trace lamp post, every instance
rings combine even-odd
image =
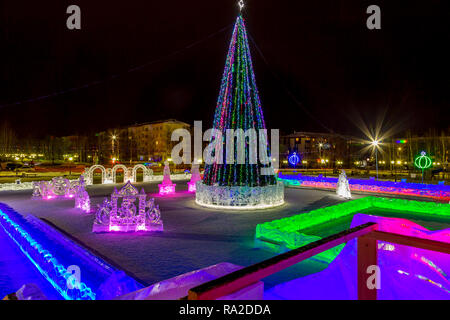
[[[376,178],[378,181],[378,156],[377,158],[378,150],[379,142],[378,140],[374,140],[373,142],[372,140],[372,145],[375,149],[375,154],[376,160],[375,158],[376,164]]]
[[[117,137],[116,135],[112,135],[112,157],[114,157],[115,153],[114,146],[115,148],[115,141]]]
[[[70,157],[68,158],[69,162],[69,180],[71,175],[71,170],[73,158],[74,157]]]
[[[318,146],[319,152],[319,156],[321,169],[323,169],[324,160],[322,158],[322,151],[323,143],[319,143]],[[324,171],[324,175],[326,178],[326,168]]]

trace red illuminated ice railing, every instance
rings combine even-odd
[[[377,300],[377,291],[368,287],[366,281],[367,275],[366,271],[369,266],[377,265],[378,259],[378,254],[377,241],[381,241],[449,254],[450,254],[450,243],[379,231],[376,223],[370,222],[325,238],[253,265],[239,270],[222,277],[203,284],[189,290],[188,297],[189,300],[215,300],[233,293],[256,283],[262,279],[303,261],[325,251],[357,238],[357,279],[358,299],[363,300]]]

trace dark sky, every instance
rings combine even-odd
[[[203,120],[206,127],[211,124],[233,24],[238,11],[235,0],[183,1],[152,1],[56,0],[34,1],[5,0],[0,3],[0,39],[2,56],[0,66],[0,120],[6,119],[24,135],[63,135],[99,131],[109,127],[170,118],[174,118],[191,123],[195,120]],[[291,131],[328,131],[323,126],[340,133],[362,135],[355,125],[355,116],[363,116],[369,126],[374,124],[376,116],[385,112],[389,123],[400,124],[400,129],[448,128],[450,92],[450,8],[445,1],[425,0],[365,1],[359,0],[285,1],[247,0],[244,12],[248,31],[265,57],[265,62],[254,44],[250,42],[257,81],[268,127]],[[80,5],[82,13],[82,30],[76,31],[66,29],[66,7],[71,4]],[[382,30],[371,31],[366,28],[366,8],[372,4],[380,5],[382,12]],[[9,105],[13,103],[43,96],[91,83],[87,88],[40,100]],[[128,72],[132,67],[154,62],[134,72]],[[287,90],[295,96],[301,106],[290,97]],[[200,40],[205,40],[192,47],[186,47]],[[216,34],[227,25],[231,27]]]

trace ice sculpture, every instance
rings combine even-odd
[[[85,176],[87,185],[92,185],[93,183],[93,176],[95,171],[97,170],[101,170],[102,174],[102,179],[101,184],[103,184],[105,183],[106,175],[106,168],[100,165],[95,165],[89,168],[86,168],[84,173],[82,174]]]
[[[74,192],[75,196],[75,208],[80,209],[85,212],[88,213],[90,212],[91,208],[89,195],[85,189],[85,184],[83,176],[81,176],[78,184]]]
[[[62,177],[56,177],[49,181],[34,181],[32,184],[33,187],[32,196],[35,199],[40,198],[48,200],[60,197],[70,198],[74,197],[78,187],[80,183],[80,180],[73,180],[71,181],[66,178]],[[83,179],[82,175],[79,179]]]
[[[133,279],[126,275],[124,271],[117,271],[112,273],[112,274],[105,282],[100,285],[99,289],[98,300],[111,300],[129,293],[134,292],[138,289],[136,283]]]
[[[163,174],[164,174],[163,180],[161,184],[157,185],[159,186],[159,194],[161,195],[165,195],[174,194],[175,192],[175,188],[176,184],[173,184],[171,180],[169,162],[165,160],[165,165]]]
[[[16,296],[18,300],[47,300],[47,298],[45,295],[36,284],[32,283],[28,284],[24,284],[16,293]]]
[[[124,173],[124,183],[129,181],[135,183],[137,182],[137,171],[142,169],[143,173],[143,182],[147,182],[152,181],[153,174],[153,170],[152,170],[141,164],[136,165],[132,168],[127,168],[125,165],[119,164],[111,168],[106,169],[103,165],[95,165],[91,167],[85,169],[83,174],[86,179],[86,185],[93,185],[93,175],[96,170],[100,170],[102,175],[101,184],[112,184],[117,182],[117,170],[122,169]]]
[[[352,198],[348,180],[344,169],[341,173],[339,176],[336,192],[338,196],[339,196],[346,199],[350,199]]]
[[[194,161],[191,168],[191,179],[189,183],[188,181],[188,191],[191,192],[195,192],[196,190],[196,185],[197,181],[201,181],[202,179],[199,170],[199,165]]]
[[[153,170],[152,170],[141,164],[135,165],[131,172],[131,181],[134,183],[138,182],[137,181],[137,170],[142,169],[143,173],[143,182],[147,182],[152,181],[153,174]]]
[[[196,183],[196,203],[202,206],[223,209],[231,209],[247,210],[269,208],[284,204],[284,184],[277,182],[272,164],[270,151],[262,107],[257,87],[244,19],[240,14],[236,20],[229,48],[216,107],[213,124],[215,131],[210,140],[215,147],[212,161],[205,161],[205,169],[202,181]],[[233,132],[240,142],[230,144],[229,132]],[[248,143],[245,137],[241,140],[239,132],[248,132]],[[259,149],[259,161],[256,156],[256,149]]]
[[[188,295],[188,291],[192,288],[207,282],[224,276],[235,271],[242,269],[241,266],[232,264],[227,262],[223,262],[218,264],[190,272],[154,284],[150,286],[117,298],[119,300],[178,300]],[[264,284],[262,281],[258,281],[238,291],[226,296],[220,298],[219,300],[262,300],[263,296]]]
[[[425,197],[448,202],[450,201],[450,185],[445,185],[445,183],[432,184],[412,183],[404,181],[399,182],[389,181],[384,181],[372,179],[359,179],[349,178],[350,191],[360,191],[364,192],[388,194],[403,195],[410,195],[416,197]],[[338,178],[330,177],[324,177],[320,175],[317,177],[301,175],[301,173],[297,174],[284,174],[280,171],[278,174],[278,180],[282,181],[287,185],[300,185],[303,187],[322,188],[329,189],[336,189],[338,180]]]
[[[111,196],[111,201],[105,198],[102,204],[98,206],[92,232],[106,232],[117,231],[126,232],[149,231],[163,231],[163,224],[160,213],[159,206],[155,205],[154,199],[147,200],[147,196],[143,188],[140,192],[128,181],[119,191],[115,188]]]

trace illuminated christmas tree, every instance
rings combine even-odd
[[[205,171],[203,179],[204,184],[210,186],[216,185],[221,186],[241,186],[256,187],[273,185],[277,184],[274,174],[261,174],[261,168],[270,168],[270,163],[261,164],[261,156],[256,163],[250,161],[249,139],[235,143],[234,154],[236,160],[238,144],[242,143],[240,147],[245,151],[245,163],[240,164],[227,162],[227,155],[225,146],[227,129],[242,129],[245,133],[249,128],[258,131],[266,128],[254,73],[245,25],[243,17],[239,15],[235,23],[222,80],[213,123],[213,128],[222,133],[223,149],[223,163],[216,163],[205,166]],[[267,141],[259,142],[257,148],[264,148],[265,154],[270,160],[270,153]],[[257,155],[262,152],[258,150]]]

